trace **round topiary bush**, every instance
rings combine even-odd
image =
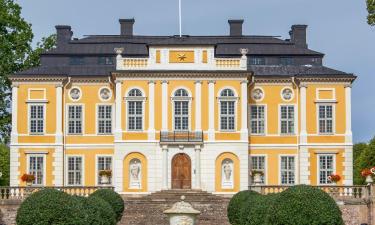
[[[278,198],[268,212],[270,224],[279,225],[324,225],[322,224],[331,225],[343,225],[344,223],[341,216],[341,212],[335,201],[326,193],[320,189],[305,185],[296,185],[279,194]]]
[[[83,212],[85,215],[86,220],[86,224],[90,224],[111,225],[115,225],[117,221],[116,220],[116,215],[111,206],[104,200],[100,198],[93,196],[91,196],[87,198],[85,197],[74,197],[80,202],[78,203],[82,205]]]
[[[97,197],[102,199],[108,203],[112,208],[116,215],[116,219],[117,221],[121,220],[124,209],[124,202],[121,196],[117,193],[112,190],[108,189],[99,189],[90,195],[90,197]]]
[[[17,212],[16,221],[17,225],[29,225],[33,224],[39,225],[62,224],[72,224],[83,225],[87,224],[85,221],[85,216],[80,208],[81,204],[77,204],[77,201],[66,193],[52,189],[45,189],[32,194],[27,198],[23,201],[20,207]]]
[[[257,192],[253,191],[245,190],[247,191],[241,191],[234,195],[231,199],[228,205],[227,209],[227,213],[229,221],[232,225],[241,225],[241,212],[243,208],[244,205],[250,202],[253,202],[253,199],[259,195]]]
[[[277,194],[270,194],[266,195],[255,195],[251,197],[251,201],[247,201],[242,207],[240,218],[240,224],[243,225],[258,225],[271,224],[269,221],[269,210],[276,200],[278,196]]]

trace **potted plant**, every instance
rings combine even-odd
[[[99,175],[101,179],[101,183],[104,184],[108,184],[110,183],[110,179],[112,176],[112,171],[110,170],[101,170],[100,172],[99,170]]]
[[[31,186],[34,180],[35,180],[35,176],[32,174],[23,174],[21,178],[21,179],[24,183],[25,181],[27,186]]]
[[[366,178],[366,182],[369,183],[373,183],[373,177],[372,179],[373,174],[371,170],[371,169],[366,168],[362,170],[361,173],[362,177],[365,177]],[[373,167],[372,169],[374,169]]]
[[[255,184],[258,185],[262,183],[262,176],[264,175],[263,171],[257,170],[252,170],[252,174],[254,181]]]
[[[336,185],[338,181],[339,182],[341,180],[341,176],[337,174],[330,174],[332,175],[328,176],[328,180],[334,184]]]

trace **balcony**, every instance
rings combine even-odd
[[[166,131],[161,131],[160,134],[160,142],[163,143],[173,143],[177,144],[190,143],[190,144],[201,143],[203,142],[203,132],[179,131],[170,131],[172,132]]]

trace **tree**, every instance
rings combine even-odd
[[[355,145],[354,156],[358,158],[354,158],[354,184],[365,184],[365,180],[366,179],[361,176],[361,171],[366,168],[370,168],[375,166],[375,136],[368,144],[364,145],[363,144]],[[359,154],[361,155],[357,155],[356,151],[361,153]],[[360,151],[359,148],[363,148]]]
[[[6,145],[2,144],[0,144],[0,173],[2,173],[2,175],[0,178],[0,186],[8,186],[9,184],[9,170],[10,156],[9,149]]]
[[[360,185],[361,184],[364,182],[362,177],[360,173],[361,173],[361,169],[362,170],[358,164],[359,164],[359,159],[361,155],[368,146],[368,144],[366,143],[358,143],[353,146],[353,164],[354,162],[353,171],[353,176],[354,184]]]
[[[369,25],[374,26],[375,26],[375,0],[367,0],[367,8],[368,14],[367,21]]]
[[[0,143],[8,143],[9,141],[11,126],[11,111],[10,107],[11,99],[11,93],[10,82],[7,76],[22,70],[39,65],[40,63],[39,55],[44,51],[53,47],[56,39],[57,38],[53,35],[47,38],[43,38],[41,43],[38,43],[37,48],[33,51],[31,44],[33,37],[31,26],[31,24],[27,23],[21,16],[21,7],[12,0],[0,0]]]

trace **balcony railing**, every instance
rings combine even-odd
[[[160,142],[169,143],[192,143],[203,142],[203,132],[180,131],[175,131],[171,132],[167,131],[161,131],[160,134]]]

